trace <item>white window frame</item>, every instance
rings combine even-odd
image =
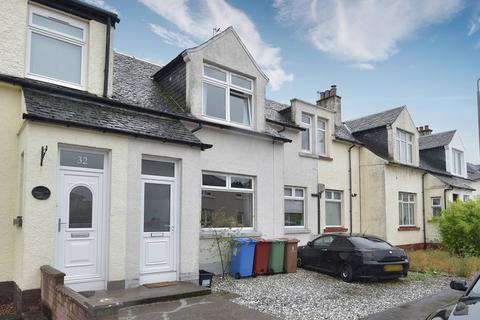
[[[29,5],[27,32],[26,56],[25,59],[26,63],[25,68],[26,77],[37,80],[44,81],[64,86],[82,90],[86,87],[85,83],[87,64],[88,40],[88,23],[57,12],[33,5]],[[34,33],[57,40],[76,45],[81,47],[82,52],[80,84],[75,83],[30,72],[31,46],[32,33]],[[32,21],[33,17],[33,13],[45,17],[50,17],[68,24],[83,30],[83,39],[79,39],[67,34],[41,26],[34,25]]]
[[[416,195],[415,193],[407,192],[400,192],[398,193],[399,213],[399,226],[404,227],[416,227]],[[409,205],[413,204],[413,214],[412,221],[413,219],[413,224],[401,224],[402,219],[403,221],[402,216],[406,213],[402,211],[404,207],[403,204],[407,204]],[[413,201],[409,201],[411,200],[409,199],[405,201],[402,199],[404,198],[399,195],[407,194],[409,198],[412,194],[413,196]]]
[[[302,135],[303,135],[305,131],[301,132],[301,137],[300,142],[302,151],[308,153],[313,153],[312,147],[313,145],[313,122],[315,118],[313,115],[303,112],[301,114],[301,126],[306,129],[307,132],[308,130],[309,138],[309,149],[304,149],[303,146]],[[307,123],[302,120],[304,116],[309,118],[311,123]]]
[[[466,202],[471,200],[471,198],[469,194],[464,194],[462,198],[463,198],[463,202]]]
[[[464,152],[456,149],[452,148],[452,173],[459,176],[463,176],[464,168]],[[459,159],[457,159],[457,156],[459,156]]]
[[[397,129],[396,137],[396,141],[397,157],[399,162],[407,164],[412,164],[413,162],[413,143],[414,135],[410,133],[400,129]],[[402,158],[402,145],[405,144],[406,146],[406,153]]]
[[[343,196],[343,191],[341,190],[336,190],[328,189],[326,190],[325,191],[325,226],[328,227],[343,227],[343,223],[344,221],[343,217],[344,213]],[[340,224],[338,225],[328,225],[327,223],[326,214],[327,214],[326,210],[326,206],[327,202],[331,202],[340,203]],[[335,193],[339,193],[340,195],[340,199],[335,199],[334,194]],[[328,192],[331,192],[332,196],[331,198],[328,198],[327,195]]]
[[[316,152],[318,155],[325,156],[328,154],[327,145],[327,132],[328,126],[327,128],[328,122],[327,120],[323,118],[317,117],[315,124],[316,124],[316,133],[315,140]],[[325,152],[324,153],[320,153],[318,145],[319,143],[318,134],[319,132],[323,132],[324,136],[324,148]],[[319,122],[323,122],[324,124],[324,130],[323,128],[322,130],[318,124]]]
[[[440,213],[443,210],[441,202],[441,197],[439,196],[435,196],[437,197],[431,197],[431,202],[432,216],[437,216],[440,214],[436,214],[434,213],[435,209],[440,209]],[[438,200],[439,204],[434,204],[434,200]]]
[[[290,189],[293,195],[289,196],[285,195],[285,191],[284,194],[284,200],[289,200],[302,201],[303,203],[303,223],[302,225],[290,226],[285,225],[285,207],[284,210],[284,228],[291,229],[305,228],[306,224],[306,188],[302,187],[286,186],[284,186],[284,192],[286,188],[287,189]],[[295,195],[295,190],[302,190],[302,192],[303,196],[301,197]]]
[[[253,128],[254,117],[253,113],[254,107],[254,81],[251,79],[233,72],[205,63],[204,63],[202,67],[202,116],[214,122],[223,123],[227,123],[232,126],[250,129]],[[225,89],[225,119],[215,117],[207,114],[206,111],[206,107],[204,104],[204,85],[205,83]],[[250,125],[247,125],[231,121],[230,116],[230,90],[232,89],[248,96],[249,120]],[[210,77],[205,74],[205,67],[211,68],[226,73],[226,82]],[[232,83],[232,75],[247,80],[251,82],[251,90],[238,86]]]
[[[203,231],[214,230],[254,230],[255,226],[256,213],[255,206],[256,197],[255,190],[255,179],[253,176],[249,176],[240,174],[229,174],[216,172],[206,171],[202,171],[202,180],[201,191],[216,191],[237,192],[248,193],[252,194],[252,227],[241,227],[225,228],[221,227],[217,228],[206,228],[202,226],[201,228]],[[226,176],[226,187],[215,186],[203,185],[203,175],[209,175]],[[247,178],[252,180],[252,186],[250,189],[246,188],[237,188],[231,187],[231,179],[236,177],[243,178]]]

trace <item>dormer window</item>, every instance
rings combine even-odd
[[[28,77],[44,81],[47,81],[71,87],[80,88],[84,88],[84,77],[87,31],[87,24],[83,22],[62,14],[44,9],[39,7],[31,6],[29,12],[27,54],[26,72]]]
[[[203,116],[238,125],[251,127],[252,119],[253,81],[243,76],[208,65],[204,65],[203,72]]]
[[[413,135],[409,133],[402,130],[397,129],[396,147],[397,149],[397,160],[402,163],[408,164],[412,164],[413,162],[412,156],[413,150]]]
[[[463,152],[455,149],[452,149],[453,159],[452,173],[456,175],[460,175],[461,176],[463,175],[464,161],[464,157]]]

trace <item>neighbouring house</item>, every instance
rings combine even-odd
[[[76,0],[14,0],[0,3],[0,111],[0,138],[4,149],[0,157],[0,177],[4,182],[0,205],[0,305],[14,305],[17,312],[35,310],[40,304],[40,266],[49,265],[65,273],[65,285],[77,291],[126,288],[164,281],[197,281],[200,267],[219,273],[219,258],[212,246],[218,232],[231,228],[241,236],[296,237],[304,244],[323,232],[364,232],[382,237],[396,245],[413,246],[426,242],[424,211],[430,198],[451,187],[446,194],[449,200],[462,199],[476,188],[462,188],[452,182],[462,181],[473,186],[480,174],[477,166],[464,164],[462,140],[455,134],[439,143],[428,142],[417,130],[405,106],[349,121],[342,121],[341,99],[335,86],[320,93],[318,101],[312,103],[294,98],[286,105],[266,98],[267,77],[255,61],[233,28],[228,28],[197,47],[186,49],[163,67],[112,50],[118,15]],[[428,212],[438,212],[437,200]]]
[[[432,131],[427,124],[418,128],[420,136],[419,140],[420,158],[420,167],[428,172],[424,180],[424,207],[426,223],[426,235],[427,241],[436,243],[440,242],[440,238],[437,225],[429,221],[434,217],[440,215],[442,210],[448,207],[448,202],[461,201],[467,201],[471,199],[475,188],[472,180],[471,180],[467,171],[467,164],[465,160],[465,148],[460,136],[456,130],[432,134]]]
[[[471,181],[472,179],[471,186],[476,190],[472,192],[472,196],[475,200],[480,198],[480,165],[477,164],[467,163],[467,171],[468,177]]]

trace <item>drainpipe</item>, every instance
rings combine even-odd
[[[350,235],[352,235],[353,223],[353,211],[352,206],[353,202],[352,183],[352,168],[351,155],[351,151],[355,146],[356,145],[351,145],[348,150],[349,162],[349,167],[348,171],[349,175],[349,210],[350,230]]]
[[[449,188],[444,189],[444,210],[448,209],[447,208],[447,191],[449,191],[453,190],[453,187],[451,186],[449,186]]]
[[[425,176],[429,173],[425,172],[422,176],[422,206],[423,224],[423,248],[425,251],[427,247],[426,232],[426,222],[425,203],[425,182],[424,180]]]
[[[106,39],[105,54],[105,58],[104,81],[103,92],[103,96],[106,97],[108,96],[108,84],[109,80],[110,54],[110,49],[111,33],[110,35],[111,29],[111,17],[107,17]]]

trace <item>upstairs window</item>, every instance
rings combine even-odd
[[[413,148],[413,135],[404,131],[400,130],[397,130],[396,146],[397,150],[397,157],[398,161],[404,163],[408,164],[412,164],[413,162],[412,158]]]
[[[305,129],[305,131],[302,131],[301,136],[301,147],[303,151],[306,151],[311,152],[312,147],[311,147],[312,117],[313,116],[303,113],[302,114],[301,119],[302,125]]]
[[[204,65],[203,72],[203,115],[205,116],[239,125],[250,127],[252,122],[252,113],[253,81],[247,78],[212,66]]]
[[[453,156],[453,160],[452,173],[458,175],[463,175],[464,161],[464,159],[463,152],[455,149],[452,149]]]
[[[327,124],[325,120],[323,119],[318,118],[317,121],[317,129],[316,127],[317,133],[317,150],[316,150],[319,155],[326,155],[326,126]]]
[[[44,81],[51,82],[76,88],[84,88],[85,57],[87,33],[87,24],[59,13],[50,11],[39,7],[31,6],[29,12],[27,54],[27,61],[26,72],[28,77]]]

